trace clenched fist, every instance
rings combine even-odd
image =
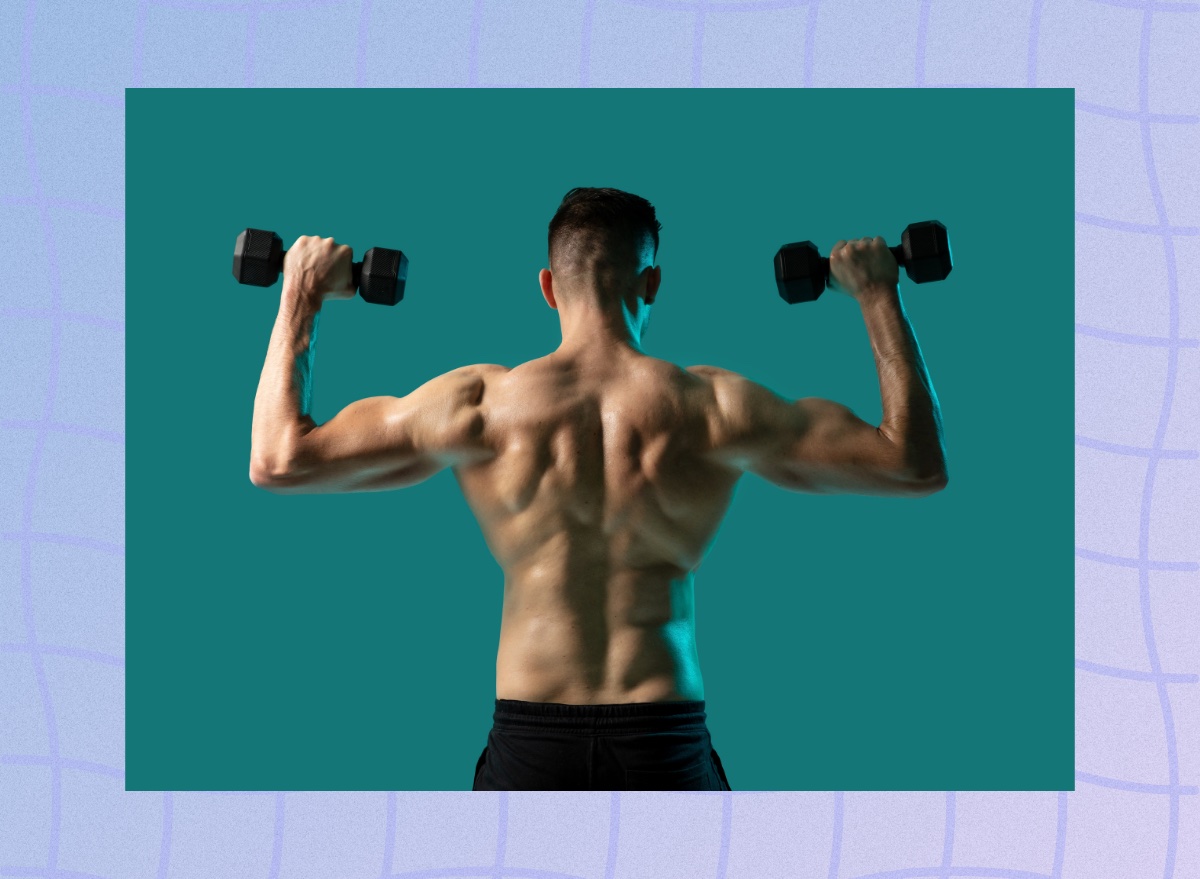
[[[352,250],[349,246],[336,244],[333,238],[322,238],[314,236],[301,236],[286,252],[283,268],[285,286],[291,285],[300,294],[322,301],[329,299],[350,299],[356,294],[352,272]]]
[[[829,257],[831,286],[848,294],[857,300],[875,290],[893,291],[898,283],[898,263],[882,237],[864,238],[849,241],[839,240],[833,245]]]

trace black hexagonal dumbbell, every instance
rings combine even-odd
[[[364,254],[362,262],[352,263],[352,281],[363,299],[374,304],[395,305],[403,298],[408,270],[408,259],[401,251],[382,248],[372,248]],[[247,228],[236,239],[232,273],[239,283],[266,287],[274,284],[279,278],[285,254],[280,237],[273,232]]]
[[[952,270],[952,257],[945,225],[935,220],[910,224],[902,234],[901,245],[888,248],[914,284],[944,280]],[[780,296],[790,304],[815,300],[822,294],[829,280],[829,259],[818,252],[817,247],[810,240],[785,245],[779,249],[774,260],[777,285]]]

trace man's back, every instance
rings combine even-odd
[[[481,407],[488,458],[454,467],[456,477],[504,574],[504,600],[497,668],[497,698],[584,704],[704,699],[694,634],[693,576],[727,511],[740,471],[709,457],[715,395],[707,377],[629,350],[585,358],[557,353],[487,376]]]

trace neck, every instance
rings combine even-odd
[[[608,309],[575,305],[572,309],[559,309],[562,334],[562,342],[557,350],[561,353],[572,353],[586,351],[593,351],[610,353],[622,349],[643,353],[641,342],[642,328],[640,319],[620,307]]]

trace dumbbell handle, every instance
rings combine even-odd
[[[357,291],[360,285],[362,268],[362,262],[352,262],[352,286]],[[288,251],[282,251],[278,261],[271,264],[273,270],[282,274],[283,263]]]
[[[892,254],[901,268],[906,268],[907,264],[906,258],[902,246],[889,246],[888,249]],[[823,269],[826,282],[830,281],[830,262],[828,256],[821,256],[821,264]]]

